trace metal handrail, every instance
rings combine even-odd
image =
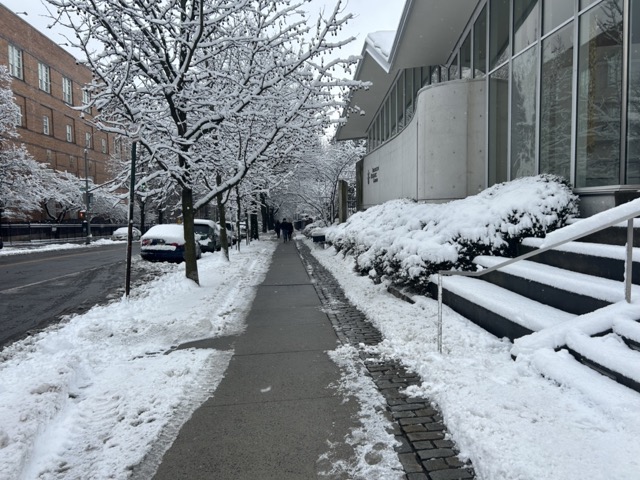
[[[544,243],[537,249],[488,268],[477,271],[438,270],[438,352],[442,354],[442,276],[456,276],[479,277],[505,267],[535,256],[568,243],[627,221],[627,235],[625,265],[625,299],[629,304],[631,300],[633,242],[633,218],[640,216],[640,198],[588,218],[588,224],[592,228],[578,229],[578,233],[549,244]],[[573,224],[555,231],[559,232],[579,224]],[[617,209],[623,212],[620,216],[614,216]],[[601,216],[607,219],[601,223],[598,221]]]

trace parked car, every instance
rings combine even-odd
[[[185,245],[184,232],[183,225],[177,224],[163,224],[151,227],[141,238],[141,257],[146,260],[151,261],[162,261],[175,262],[179,263],[184,261]],[[200,247],[200,243],[196,240],[195,245],[197,259],[201,258],[202,252]]]
[[[220,233],[220,226],[216,223],[210,220],[202,219],[194,219],[194,230],[197,239],[203,252],[212,252],[221,250]]]
[[[237,237],[235,234],[235,229],[232,222],[226,222],[227,237],[230,245],[235,245],[236,241],[237,241]],[[221,228],[220,222],[217,222],[217,225]]]
[[[120,240],[127,240],[128,232],[128,227],[121,227],[117,229],[112,233],[111,239],[115,241]],[[132,229],[132,240],[138,240],[141,236],[141,231],[134,227]]]

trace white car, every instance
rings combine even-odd
[[[216,223],[210,220],[202,219],[194,219],[194,233],[203,252],[212,252],[221,250],[220,235],[220,226]]]
[[[115,241],[122,240],[127,240],[128,232],[128,227],[121,227],[117,229],[112,233],[111,239]],[[132,229],[132,240],[138,240],[141,236],[141,231],[134,227]]]

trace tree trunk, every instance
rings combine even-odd
[[[192,189],[184,187],[182,190],[183,225],[185,241],[185,267],[186,277],[192,280],[199,285],[199,280],[196,255],[194,228],[193,195]]]
[[[239,188],[240,187],[236,186],[236,199],[237,209],[236,226],[237,246],[237,250],[240,251],[241,239],[241,231],[240,226],[241,220],[241,200],[240,195]]]
[[[226,217],[223,199],[223,193],[219,192],[216,197],[217,199],[218,209],[220,221],[219,221],[221,229],[221,243],[223,252],[225,257],[228,262],[229,258],[229,240],[227,235],[226,222]],[[222,182],[220,174],[216,174],[216,185],[220,185]]]

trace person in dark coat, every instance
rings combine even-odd
[[[278,239],[280,238],[281,226],[281,224],[279,220],[276,220],[274,225],[274,229],[276,233]]]
[[[281,224],[281,228],[284,240],[285,243],[290,240],[293,232],[293,225],[290,221],[289,223],[286,218],[283,218],[283,220]]]

